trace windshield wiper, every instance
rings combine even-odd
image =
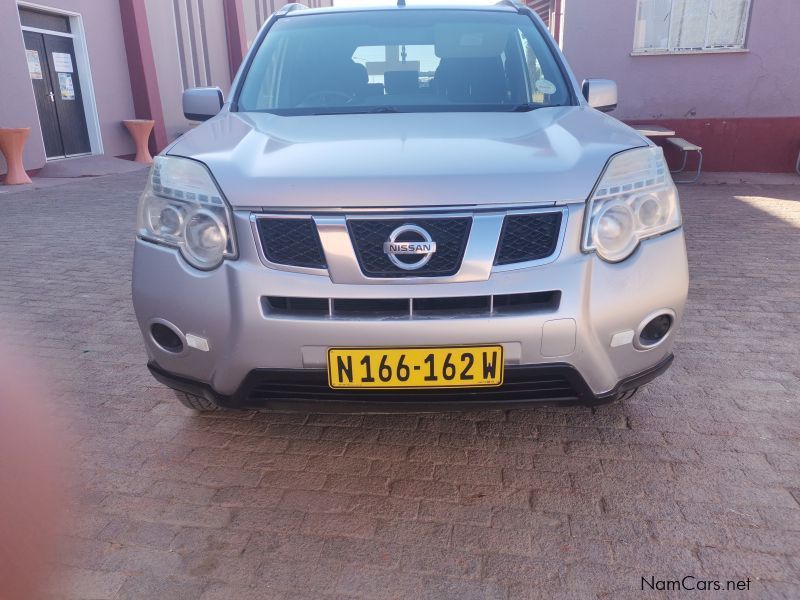
[[[379,107],[363,108],[364,109],[345,110],[337,109],[329,111],[321,111],[310,113],[313,115],[336,115],[359,114],[397,113],[402,112],[393,106],[377,106]]]
[[[407,111],[400,110],[398,107],[389,105],[383,106],[361,107],[350,109],[346,107],[336,108],[329,110],[316,110],[308,114],[315,115],[344,115],[367,114],[377,114],[411,112],[448,112],[448,109],[461,111],[472,110],[498,112],[527,112],[543,108],[562,106],[558,104],[546,104],[524,103],[516,105],[467,106],[451,105],[438,105],[427,107],[412,107]]]
[[[555,107],[561,105],[548,104],[544,104],[524,103],[509,108],[509,112],[527,112],[543,108]]]

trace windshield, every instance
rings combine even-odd
[[[426,9],[374,11],[300,15],[278,19],[264,38],[245,77],[238,99],[238,110],[271,112],[284,115],[330,114],[368,112],[498,111],[526,110],[572,104],[568,85],[543,35],[528,16],[510,12]]]

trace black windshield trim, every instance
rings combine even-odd
[[[528,5],[523,5],[518,14],[527,16],[532,22],[542,36],[545,43],[548,47],[556,65],[560,72],[565,83],[570,99],[569,105],[579,106],[581,103],[580,99],[575,88],[574,76],[568,67],[563,53],[550,32],[544,24],[540,17]]]
[[[274,114],[280,116],[323,116],[361,114],[404,114],[481,112],[504,113],[527,112],[544,108],[559,108],[573,106],[568,104],[544,104],[473,105],[455,105],[447,104],[445,105],[409,105],[400,107],[390,106],[380,106],[330,107],[330,111],[323,107],[268,109],[260,109],[240,112],[245,113]]]
[[[429,5],[415,5],[399,8],[395,5],[354,7],[339,8],[328,6],[293,11],[289,13],[278,15],[279,18],[295,18],[326,14],[338,14],[372,12],[394,12],[399,11],[403,12],[418,11],[459,11],[482,12],[498,12],[518,14],[522,14],[522,10],[516,10],[506,5],[495,4],[479,5],[440,5],[433,4]]]
[[[241,92],[257,53],[270,29],[280,18],[285,18],[285,15],[280,15],[273,13],[268,19],[257,36],[247,53],[245,60],[235,80],[236,86],[232,93],[231,104],[229,110],[231,112],[240,112],[238,108],[239,100]]]

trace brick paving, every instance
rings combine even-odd
[[[681,188],[693,282],[686,319],[677,337],[677,360],[671,371],[627,403],[597,409],[489,411],[460,414],[368,416],[262,413],[190,414],[149,376],[130,301],[129,282],[135,203],[145,175],[133,173],[0,196],[0,323],[39,364],[76,439],[75,509],[54,595],[67,598],[200,598],[204,600],[282,598],[542,598],[641,597],[641,577],[752,578],[751,591],[735,597],[800,598],[800,237],[800,185],[693,186]]]

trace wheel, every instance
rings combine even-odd
[[[625,401],[629,399],[635,395],[638,392],[639,388],[638,387],[626,391],[618,398],[617,402]]]
[[[217,410],[217,405],[204,397],[198,396],[175,390],[175,394],[179,402],[187,408],[200,412],[207,412]]]

